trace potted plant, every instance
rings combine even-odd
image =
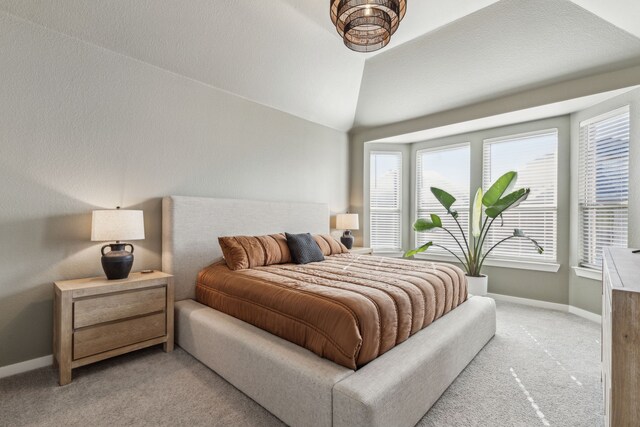
[[[512,191],[517,179],[517,172],[511,171],[501,176],[484,194],[481,187],[476,192],[472,209],[472,228],[471,236],[469,240],[458,220],[458,212],[452,208],[456,200],[452,195],[439,188],[431,187],[431,192],[454,220],[462,235],[462,241],[443,225],[441,218],[435,214],[430,214],[430,218],[419,218],[414,225],[414,230],[418,232],[426,232],[436,229],[442,229],[450,235],[462,251],[463,259],[450,249],[430,241],[423,245],[405,253],[404,257],[410,257],[425,251],[432,246],[441,248],[452,254],[463,266],[466,272],[469,292],[475,295],[485,295],[487,291],[488,277],[481,274],[482,267],[488,255],[498,246],[508,240],[516,238],[522,238],[530,240],[539,254],[543,253],[543,248],[533,239],[529,237],[520,229],[514,229],[513,234],[499,241],[485,252],[483,248],[488,233],[497,218],[502,218],[503,213],[517,206],[529,196],[530,188],[523,188]]]

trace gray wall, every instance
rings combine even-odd
[[[135,269],[161,268],[161,196],[173,194],[268,200],[326,202],[334,212],[345,212],[348,207],[348,135],[245,100],[197,82],[27,22],[0,12],[0,243],[3,249],[0,266],[0,367],[51,353],[52,306],[52,281],[102,274],[98,244],[90,242],[90,211],[95,208],[144,208],[147,239],[136,243]]]
[[[631,125],[630,140],[630,158],[629,171],[630,175],[629,202],[629,231],[628,242],[630,247],[640,248],[640,189],[637,184],[640,180],[640,88],[632,91],[575,114],[571,115],[571,128],[572,132],[571,149],[571,228],[570,232],[571,252],[570,262],[572,266],[576,266],[578,262],[579,222],[578,211],[578,188],[579,130],[580,122],[627,105],[630,106]],[[572,270],[569,277],[569,297],[571,305],[593,312],[600,313],[602,304],[601,299],[601,281],[578,277]]]
[[[471,150],[471,171],[470,194],[473,195],[482,184],[483,140],[492,138],[535,131],[558,128],[558,246],[557,251],[560,268],[558,272],[548,272],[498,267],[486,267],[482,270],[489,275],[489,292],[564,304],[569,304],[569,207],[570,177],[569,171],[570,157],[570,123],[569,116],[560,117],[474,132],[412,144],[381,144],[369,143],[365,145],[364,176],[363,186],[367,189],[368,183],[367,152],[374,150],[394,149],[408,151],[410,155],[403,157],[405,170],[413,170],[417,151],[421,149],[438,147],[469,142]],[[415,246],[414,233],[410,233],[410,226],[415,219],[415,206],[410,197],[405,199],[405,214],[408,218],[404,243],[406,249]],[[405,173],[405,192],[409,186],[409,194],[415,194],[415,173]],[[367,227],[367,198],[365,193],[365,203],[364,207],[365,217],[363,222]],[[363,240],[366,246],[368,236],[364,235]]]

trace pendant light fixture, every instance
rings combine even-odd
[[[373,52],[386,46],[397,29],[405,14],[407,0],[330,0],[331,14],[332,21],[347,47],[358,52]]]

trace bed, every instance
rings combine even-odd
[[[341,253],[326,253],[323,261],[300,265],[289,262],[233,270],[223,261],[208,266],[199,273],[196,285],[196,301],[251,324],[307,349],[324,358],[351,369],[360,368],[395,347],[465,302],[467,298],[466,283],[463,270],[453,265],[411,261],[386,257],[350,254],[346,248],[336,243]],[[329,234],[322,239],[335,240]],[[287,244],[283,234],[280,238]]]
[[[308,350],[220,311],[194,301],[198,272],[222,257],[216,237],[235,235],[262,235],[282,231],[327,234],[329,230],[329,213],[327,205],[312,203],[280,203],[171,196],[163,199],[163,270],[174,275],[176,288],[176,342],[184,349],[286,423],[295,426],[412,426],[418,421],[495,333],[495,306],[492,299],[474,296],[404,340],[378,357],[356,366],[335,363]]]

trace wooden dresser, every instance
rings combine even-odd
[[[157,271],[148,274],[132,273],[126,280],[108,280],[104,277],[54,282],[54,333],[53,338],[54,360],[59,370],[59,384],[65,385],[71,382],[72,369],[132,351],[162,343],[166,352],[173,351],[173,303],[174,297],[173,276]]]
[[[604,252],[603,273],[602,348],[602,377],[604,393],[605,426],[640,426],[640,254],[632,254],[631,249],[605,248]]]

